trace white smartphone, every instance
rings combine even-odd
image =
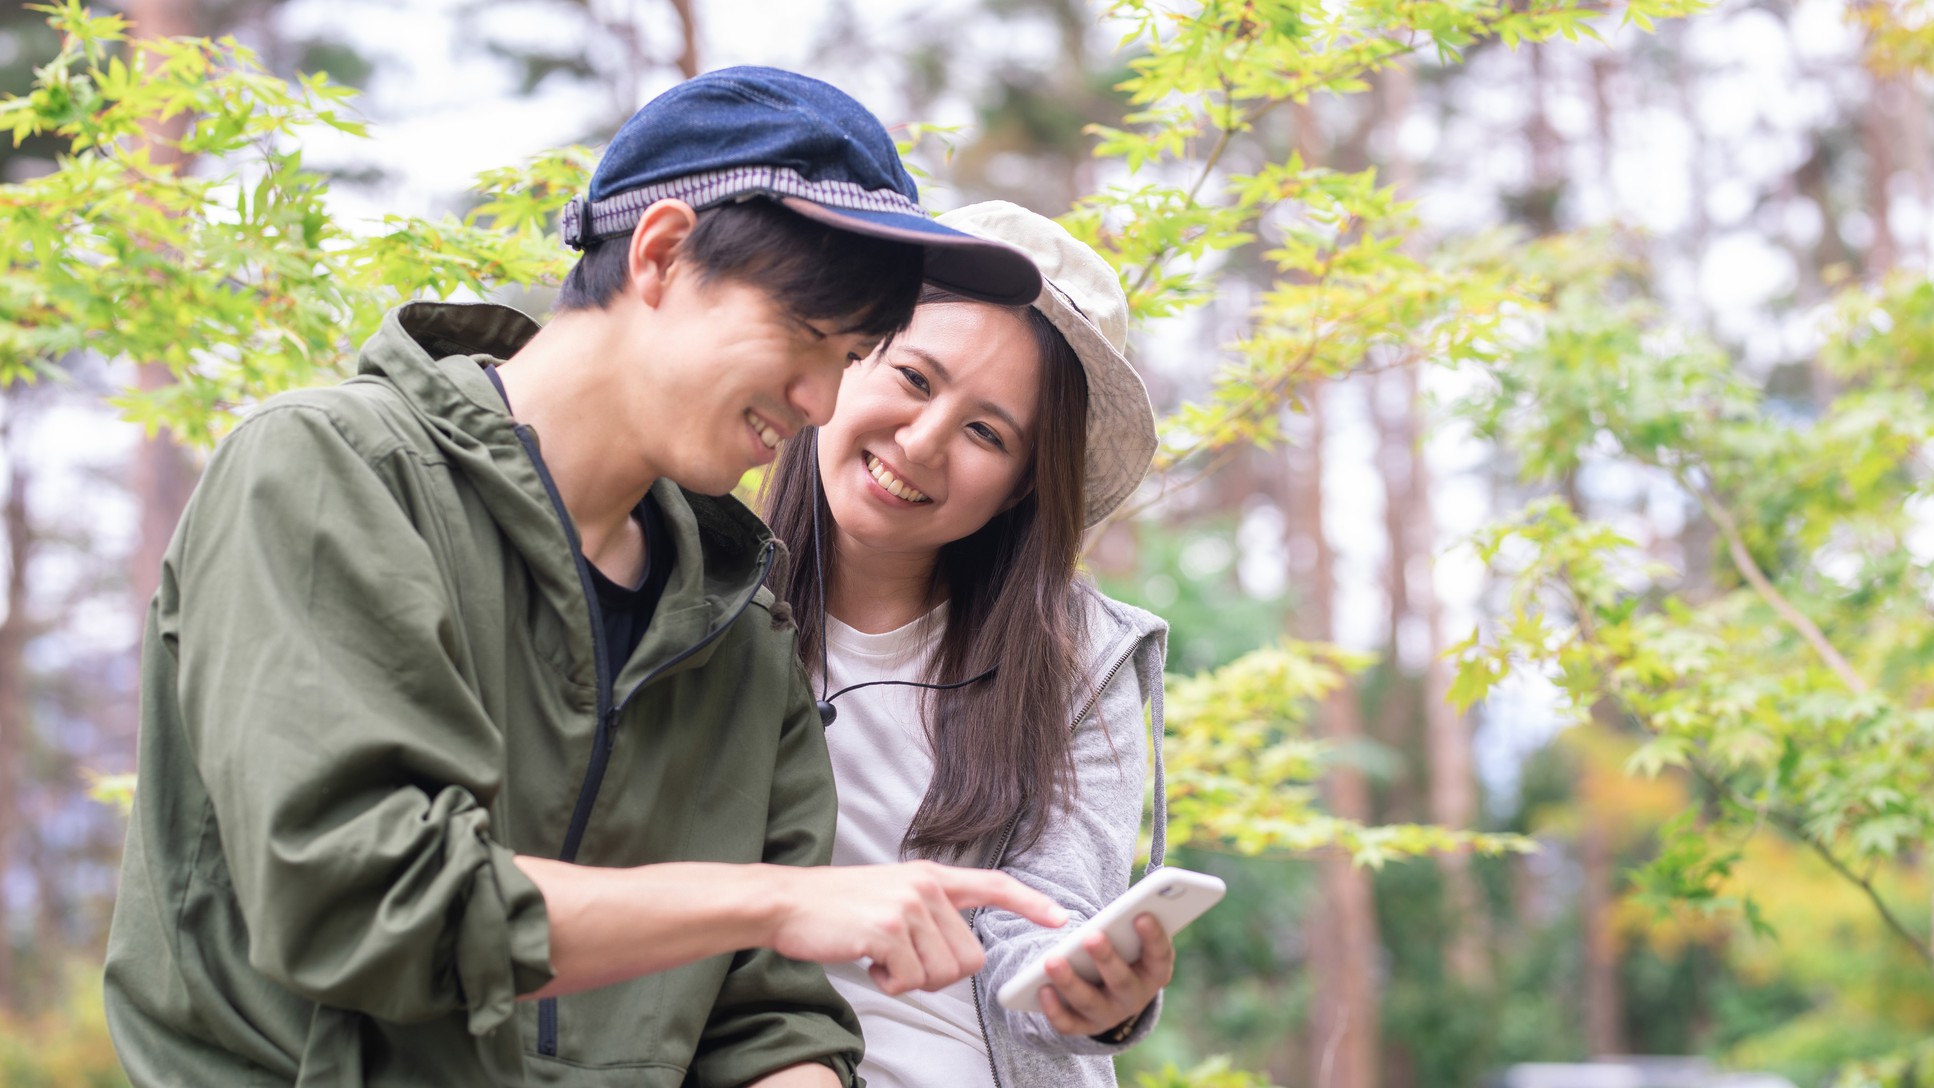
[[[1080,977],[1097,984],[1101,976],[1081,941],[1098,931],[1106,934],[1112,947],[1130,964],[1141,956],[1141,940],[1132,923],[1140,914],[1154,915],[1171,937],[1220,901],[1227,887],[1220,878],[1183,869],[1163,867],[1149,875],[1068,934],[997,991],[997,1000],[1005,1007],[1019,1011],[1040,1012],[1039,991],[1051,983],[1045,968],[1046,957],[1061,954]]]

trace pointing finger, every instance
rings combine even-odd
[[[1067,912],[1047,896],[998,871],[938,867],[941,884],[954,909],[965,910],[983,906],[993,906],[1008,910],[1040,925],[1057,929],[1067,921]]]

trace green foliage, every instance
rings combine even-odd
[[[1375,889],[1380,941],[1389,959],[1389,971],[1381,986],[1381,1034],[1386,1047],[1405,1053],[1407,1068],[1430,1070],[1429,1082],[1450,1085],[1481,1085],[1486,1071],[1499,1063],[1499,1028],[1507,1015],[1539,1012],[1554,987],[1492,988],[1459,981],[1446,962],[1445,951],[1457,940],[1457,929],[1483,923],[1493,912],[1486,910],[1484,919],[1458,918],[1445,896],[1441,872],[1433,865],[1392,866],[1375,876]],[[1538,1032],[1551,1039],[1551,1024]]]
[[[1138,1075],[1134,1082],[1135,1088],[1276,1088],[1272,1081],[1258,1074],[1232,1069],[1227,1058],[1217,1057],[1184,1071],[1171,1064],[1156,1072],[1145,1072]]]
[[[911,158],[923,147],[929,137],[939,144],[942,162],[951,162],[955,149],[955,141],[961,126],[913,122],[898,127],[899,131],[895,135],[895,147],[911,175],[919,182],[923,202],[931,190],[932,175]]]
[[[339,376],[383,311],[403,297],[548,281],[563,271],[562,251],[545,232],[551,216],[581,183],[590,159],[578,149],[541,157],[524,169],[484,175],[484,201],[463,220],[388,219],[371,231],[351,230],[328,214],[328,178],[303,166],[300,140],[318,129],[362,136],[363,125],[347,111],[351,92],[318,74],[290,85],[263,70],[252,53],[231,38],[128,41],[121,16],[95,16],[74,0],[42,10],[64,43],[27,95],[0,99],[0,129],[16,142],[54,135],[66,144],[53,173],[0,187],[0,384],[48,376],[74,351],[166,366],[175,381],[158,391],[124,394],[117,402],[131,419],[205,445],[223,432],[230,410],[271,393]]]
[[[107,1029],[98,965],[72,964],[63,987],[61,1001],[31,1016],[18,1018],[0,1016],[0,1083],[13,1088],[126,1088],[128,1082],[117,1061]]]
[[[1752,891],[1768,926],[1779,933],[1779,940],[1739,939],[1722,945],[1735,974],[1748,985],[1785,989],[1804,1000],[1787,1002],[1788,1016],[1776,1022],[1737,1023],[1722,1052],[1730,1065],[1779,1071],[1801,1084],[1825,1084],[1833,1071],[1858,1060],[1900,1052],[1928,1036],[1934,1017],[1934,975],[1920,959],[1905,955],[1862,889],[1842,877],[1808,848],[1771,836],[1759,836],[1748,845],[1734,866],[1733,882]],[[1931,885],[1925,873],[1909,874],[1896,870],[1878,872],[1870,879],[1896,908],[1910,929],[1924,931]]]
[[[1713,523],[1725,560],[1716,586],[1693,584],[1560,496],[1541,500],[1479,538],[1479,553],[1512,580],[1510,606],[1494,627],[1459,647],[1458,698],[1469,704],[1515,668],[1534,667],[1555,679],[1578,718],[1613,704],[1651,734],[1629,763],[1636,774],[1688,770],[1712,788],[1718,803],[1681,821],[1637,883],[1646,899],[1744,911],[1757,929],[1752,896],[1721,894],[1746,843],[1765,828],[1775,828],[1809,847],[1864,894],[1923,967],[1934,961],[1924,927],[1911,927],[1880,888],[1890,874],[1916,868],[1934,831],[1934,714],[1926,679],[1934,654],[1934,568],[1913,537],[1934,481],[1922,454],[1934,432],[1934,413],[1925,394],[1934,329],[1934,294],[1917,282],[1848,292],[1822,358],[1849,384],[1811,418],[1776,409],[1717,349],[1677,329],[1634,295],[1627,262],[1594,260],[1588,244],[1570,240],[1527,251],[1557,290],[1507,366],[1485,367],[1483,388],[1465,406],[1480,432],[1515,451],[1527,480],[1565,489],[1587,472],[1619,471],[1671,485]]]
[[[1800,1016],[1784,1023],[1776,1033],[1730,1052],[1731,1061],[1750,1063],[1755,1068],[1776,1069],[1800,1083],[1919,1088],[1911,1072],[1915,1055],[1910,1051],[1892,1060],[1862,1061],[1872,1055],[1897,1053],[1904,1043],[1901,1034],[1867,1016],[1849,1015],[1849,1009],[1832,1008]]]
[[[1134,108],[1121,127],[1096,126],[1097,155],[1118,160],[1139,180],[1084,198],[1063,221],[1120,270],[1133,313],[1146,319],[1173,315],[1214,297],[1220,254],[1275,235],[1264,254],[1276,277],[1205,401],[1186,406],[1168,422],[1160,467],[1172,467],[1194,455],[1277,438],[1276,423],[1302,383],[1343,374],[1373,359],[1491,360],[1506,320],[1533,290],[1507,266],[1418,258],[1407,243],[1416,226],[1412,209],[1371,171],[1339,172],[1306,162],[1300,152],[1240,175],[1220,165],[1233,145],[1260,150],[1256,124],[1278,108],[1367,90],[1367,78],[1421,51],[1452,62],[1479,40],[1519,43],[1595,36],[1602,6],[1583,0],[1420,4],[1402,0],[1366,0],[1328,5],[1291,0],[1208,0],[1199,4],[1117,0],[1109,13],[1130,26],[1122,44],[1144,48],[1122,86]],[[1701,9],[1698,0],[1630,0],[1624,18],[1643,26]]]
[[[92,800],[115,808],[125,816],[131,811],[134,801],[136,775],[128,773],[105,775],[90,772],[88,794]]]
[[[1388,861],[1442,850],[1470,848],[1489,854],[1530,850],[1530,842],[1518,836],[1485,834],[1412,824],[1370,826],[1322,812],[1317,802],[1317,784],[1333,752],[1309,735],[1311,709],[1366,663],[1362,656],[1319,645],[1293,642],[1254,651],[1217,670],[1172,681],[1167,698],[1169,838],[1174,845],[1219,844],[1242,854],[1299,853],[1331,848],[1345,850],[1356,864],[1380,868]]]
[[[1204,520],[1173,529],[1153,520],[1136,525],[1134,571],[1120,574],[1097,573],[1097,582],[1108,595],[1157,613],[1169,624],[1168,667],[1173,672],[1200,671],[1225,665],[1247,651],[1274,639],[1282,631],[1290,603],[1286,595],[1265,598],[1246,591],[1236,575],[1236,527],[1224,519]]]
[[[1842,1072],[1833,1083],[1832,1088],[1915,1088],[1934,1080],[1934,1042],[1924,1042],[1912,1048],[1879,1060],[1852,1064]]]
[[[1478,41],[1520,42],[1592,36],[1601,5],[1571,2],[1420,4],[1374,0],[1326,5],[1266,0],[1219,0],[1174,4],[1121,0],[1110,11],[1130,26],[1122,44],[1143,50],[1123,85],[1134,109],[1120,126],[1096,126],[1097,154],[1125,166],[1130,180],[1080,201],[1062,222],[1108,257],[1120,274],[1136,318],[1169,318],[1214,298],[1222,272],[1242,260],[1264,264],[1269,279],[1247,329],[1228,347],[1206,395],[1165,420],[1157,470],[1175,480],[1185,471],[1212,472],[1233,450],[1279,442],[1281,421],[1309,382],[1335,378],[1367,365],[1416,365],[1425,360],[1498,369],[1518,323],[1545,304],[1543,272],[1481,248],[1422,256],[1412,241],[1417,225],[1413,209],[1373,171],[1346,172],[1272,149],[1257,126],[1272,111],[1301,109],[1315,96],[1362,92],[1370,76],[1420,51],[1449,62]],[[1322,812],[1317,784],[1329,767],[1355,754],[1328,750],[1310,734],[1310,711],[1366,662],[1324,647],[1294,644],[1260,650],[1171,687],[1171,839],[1250,854],[1342,848],[1364,866],[1441,849],[1523,850],[1529,840],[1415,826],[1367,827]],[[1526,1047],[1551,1045],[1565,1019],[1544,1003],[1518,1010]],[[1640,2],[1624,8],[1637,24],[1694,10],[1697,4]],[[1467,1047],[1441,1056],[1474,1075],[1488,1056]],[[1441,991],[1415,1003],[1419,1025]],[[1305,108],[1297,128],[1315,123]],[[1461,1027],[1481,1031],[1479,1015]]]
[[[1883,78],[1904,78],[1934,70],[1934,14],[1926,0],[1887,0],[1883,2],[1848,4],[1844,10],[1844,19],[1861,33],[1865,43],[1865,64],[1874,74]]]

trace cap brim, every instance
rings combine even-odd
[[[920,246],[925,251],[924,278],[935,285],[975,300],[1002,305],[1021,306],[1033,303],[1042,293],[1042,278],[1030,257],[1013,246],[957,231],[930,218],[901,213],[836,209],[796,197],[784,196],[779,202],[797,213],[827,225],[860,234]]]

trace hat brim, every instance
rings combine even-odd
[[[1148,472],[1159,443],[1150,397],[1136,369],[1050,280],[1032,305],[1043,313],[1068,342],[1083,366],[1088,388],[1087,437],[1084,490],[1084,529],[1098,525],[1136,490]]]
[[[832,227],[874,237],[920,246],[925,251],[924,278],[933,284],[972,299],[1002,305],[1016,306],[1032,304],[1042,293],[1042,278],[1032,259],[1015,247],[955,230],[927,217],[900,213],[833,208],[794,196],[781,196],[778,200],[792,211]]]

